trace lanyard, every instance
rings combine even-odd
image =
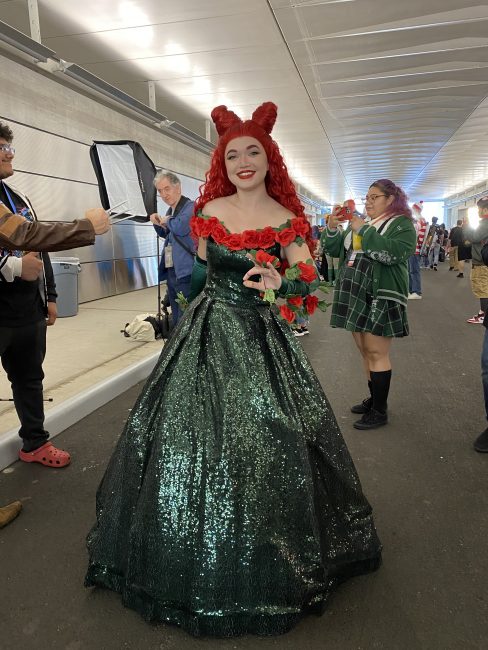
[[[12,213],[15,214],[17,213],[17,208],[5,184],[2,181],[2,186],[6,195],[8,201],[10,205]]]

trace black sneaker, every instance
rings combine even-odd
[[[464,274],[461,272],[459,273],[458,273],[456,277],[459,278],[464,278]]]
[[[309,333],[308,327],[304,326],[303,325],[301,329],[302,331],[302,335],[308,335]]]
[[[371,397],[364,399],[362,402],[351,407],[351,412],[357,414],[363,414],[367,413],[371,410],[372,406],[372,397]]]
[[[364,414],[361,419],[353,423],[354,428],[361,430],[375,429],[388,423],[388,418],[387,413],[383,413],[371,408],[369,412]]]
[[[487,427],[473,443],[474,448],[477,452],[484,453],[488,453],[488,429]]]
[[[434,272],[435,271],[439,270],[437,269],[437,265],[434,265],[433,268]]]

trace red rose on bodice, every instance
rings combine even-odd
[[[217,223],[213,224],[211,230],[211,236],[213,237],[214,241],[220,244],[227,237],[227,233],[226,230],[223,225],[218,222],[218,220],[217,219]]]
[[[246,230],[241,234],[243,248],[250,249],[256,249],[261,246],[260,241],[260,236],[258,232],[254,230]]]
[[[275,244],[276,240],[276,233],[272,227],[268,226],[263,229],[259,234],[259,247],[266,249],[271,247]]]
[[[197,216],[193,216],[190,221],[190,225],[192,234],[197,237],[200,236],[201,226],[201,222],[203,222],[202,218]]]
[[[215,225],[219,225],[218,219],[214,217],[210,217],[209,219],[202,219],[200,227],[200,237],[208,237],[210,236]]]
[[[285,247],[292,243],[296,238],[296,231],[291,228],[286,228],[277,233],[276,237],[277,241],[281,244],[281,246]]]
[[[306,219],[297,217],[291,221],[291,225],[296,234],[300,237],[304,239],[310,230],[310,225]]]
[[[228,248],[232,250],[240,250],[243,248],[242,239],[240,234],[228,234],[224,239],[222,243]]]

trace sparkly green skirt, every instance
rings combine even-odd
[[[332,411],[309,362],[287,324],[277,318],[266,305],[233,303],[222,299],[209,287],[193,302],[167,345],[137,402],[113,454],[97,494],[97,522],[88,536],[89,566],[85,583],[121,592],[123,603],[139,612],[148,620],[178,624],[194,635],[235,636],[248,633],[268,635],[286,632],[307,612],[321,613],[333,589],[347,577],[378,568],[381,549],[368,503]]]

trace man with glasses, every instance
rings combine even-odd
[[[44,270],[43,262],[37,253],[32,252],[19,256],[11,253],[19,249],[35,251],[61,250],[94,244],[95,236],[103,234],[109,230],[110,226],[108,215],[103,209],[98,208],[87,211],[85,219],[71,223],[41,223],[29,220],[22,210],[30,210],[34,213],[27,199],[7,185],[4,180],[13,174],[12,162],[16,151],[12,145],[13,133],[7,125],[0,123],[0,300],[3,310],[3,300],[10,293],[12,297],[16,292],[16,287],[28,287],[37,283]],[[22,327],[4,327],[0,326],[0,349],[3,356],[11,343],[21,335]],[[0,528],[4,527],[16,518],[22,509],[22,502],[16,501],[0,508]],[[17,398],[15,405],[17,410],[22,409],[22,405]],[[14,366],[13,379],[18,373]],[[13,398],[19,394],[17,388]],[[24,204],[18,213],[18,206]],[[42,382],[40,388],[42,398]],[[7,358],[6,365],[10,365]],[[43,414],[42,401],[41,408]]]
[[[11,144],[14,135],[8,126],[0,123],[0,231],[10,243],[8,249],[0,247],[0,358],[12,387],[14,403],[21,425],[19,433],[23,443],[19,456],[24,462],[37,462],[49,467],[64,467],[70,463],[69,453],[58,449],[48,442],[49,434],[44,428],[43,383],[44,376],[42,368],[46,347],[46,327],[55,324],[57,314],[54,276],[48,254],[43,252],[39,259],[35,253],[24,254],[25,246],[34,251],[35,237],[23,224],[36,224],[36,216],[29,200],[4,181],[13,175],[14,150]],[[98,213],[80,226],[68,225],[69,246],[93,243],[95,235],[95,224],[99,230],[102,222],[107,226],[108,216]],[[60,248],[60,237],[53,235],[54,227],[49,232]]]
[[[161,216],[156,213],[149,215],[158,236],[164,239],[164,243],[159,266],[159,281],[167,280],[168,296],[172,313],[173,325],[176,325],[182,314],[177,301],[177,294],[181,293],[188,299],[190,292],[191,277],[194,261],[195,245],[190,232],[190,221],[194,211],[194,201],[182,195],[181,181],[174,173],[161,169],[154,178],[154,185],[162,200],[169,206],[165,216]]]

